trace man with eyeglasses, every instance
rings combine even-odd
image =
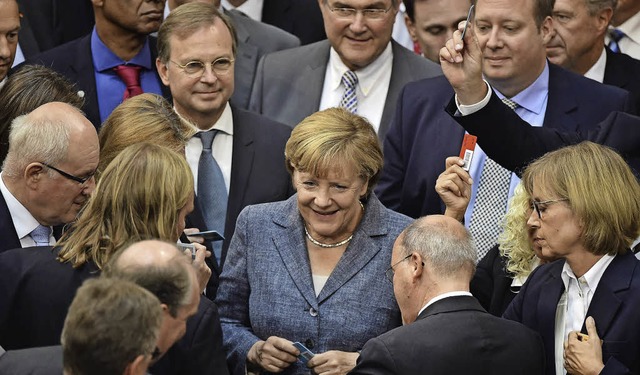
[[[538,334],[518,323],[499,318],[487,313],[469,291],[469,283],[475,271],[476,250],[470,235],[461,223],[452,218],[438,215],[420,218],[411,224],[400,234],[393,247],[391,266],[387,271],[387,277],[391,280],[402,316],[404,325],[367,342],[361,352],[356,366],[350,374],[358,375],[369,374],[474,374],[485,375],[516,373],[526,375],[539,375],[543,373],[544,361],[542,340]]]
[[[91,2],[95,16],[95,26],[90,34],[51,49],[26,60],[24,64],[39,64],[53,69],[66,77],[78,87],[84,94],[85,101],[82,110],[98,130],[102,123],[123,100],[144,92],[158,94],[170,99],[169,91],[161,84],[154,63],[157,56],[156,41],[150,34],[157,31],[163,20],[164,0],[104,0]]]
[[[187,217],[187,227],[216,231],[224,236],[225,240],[208,244],[215,257],[208,258],[212,272],[206,291],[208,297],[214,298],[229,242],[234,233],[236,218],[246,205],[282,200],[294,193],[284,162],[284,146],[292,129],[263,117],[235,107],[228,102],[234,90],[234,70],[236,46],[232,24],[213,4],[194,2],[179,6],[168,15],[158,33],[158,47],[159,55],[156,63],[162,82],[170,88],[175,112],[190,126],[194,127],[198,132],[187,144],[185,150],[187,161],[192,170],[196,184],[196,199],[194,212]]]
[[[251,96],[250,109],[293,127],[307,116],[319,110],[340,106],[365,117],[375,128],[379,138],[383,139],[391,122],[400,90],[406,83],[420,79],[440,75],[441,71],[437,64],[422,58],[391,40],[393,27],[401,0],[318,0],[322,13],[328,40],[264,56],[259,66]]]
[[[53,228],[73,221],[95,188],[94,174],[98,164],[99,152],[99,143],[95,129],[78,109],[65,103],[52,102],[43,105],[26,115],[18,117],[13,121],[9,138],[10,145],[0,176],[0,215],[0,251],[21,247],[54,245],[58,231],[53,232]]]

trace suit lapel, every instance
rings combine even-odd
[[[99,129],[101,124],[100,117],[95,78],[94,68],[91,49],[91,33],[79,40],[77,48],[76,56],[69,68],[69,79],[73,82],[77,82],[77,87],[84,92],[84,98],[85,102],[83,108],[87,118]]]
[[[630,285],[637,263],[633,253],[627,252],[626,254],[617,256],[606,269],[598,285],[588,309],[586,316],[592,316],[595,321],[599,336],[604,337],[607,331],[617,314],[622,302],[617,293],[629,289]],[[586,328],[583,322],[582,332],[586,333]]]
[[[321,303],[341,287],[364,267],[368,264],[373,257],[382,249],[380,243],[375,241],[375,237],[388,235],[388,229],[382,218],[382,211],[383,207],[379,202],[376,197],[372,195],[369,200],[366,206],[365,213],[361,222],[355,232],[353,238],[318,296],[318,302]]]
[[[392,52],[393,56],[392,63],[392,69],[390,81],[382,115],[378,132],[379,138],[383,141],[393,118],[399,94],[406,82],[411,81],[410,76],[410,70],[405,62],[402,58],[401,48],[404,48],[392,40]]]
[[[274,223],[280,227],[278,231],[275,231],[271,238],[279,254],[286,269],[300,293],[305,299],[311,307],[317,309],[319,304],[314,292],[308,255],[306,249],[305,237],[301,219],[297,207],[297,195],[293,195],[287,202],[280,213],[274,216]]]
[[[236,84],[236,89],[234,92],[232,100],[235,104],[243,108],[247,107],[249,102],[250,94],[256,71],[255,67],[257,66],[259,53],[258,48],[254,45],[249,43],[250,34],[241,19],[243,16],[234,11],[229,11],[225,10],[225,14],[229,16],[232,20],[234,25],[237,37],[237,55],[235,65],[235,73],[234,77]],[[240,87],[245,87],[245,90],[239,90]]]
[[[430,305],[420,313],[416,320],[424,319],[430,316],[451,312],[467,310],[474,310],[487,313],[486,312],[475,298],[471,296],[452,296],[437,301]]]
[[[620,55],[612,52],[609,48],[605,46],[606,56],[607,60],[605,68],[603,83],[606,84],[616,86],[625,89],[629,82],[632,76],[625,72],[623,60]]]
[[[20,248],[21,244],[19,239],[7,205],[3,196],[0,193],[0,238],[2,239],[0,247],[0,251],[16,248]]]
[[[292,91],[299,95],[305,96],[296,100],[300,108],[296,109],[298,113],[303,114],[302,118],[306,117],[308,114],[316,112],[319,110],[327,65],[329,60],[330,43],[326,40],[325,41],[319,43],[318,48],[314,50],[307,59],[308,63],[296,80]]]
[[[544,317],[555,317],[552,319],[548,318],[537,321],[539,329],[537,330],[545,341],[544,344],[549,358],[554,358],[555,338],[555,319],[557,306],[564,289],[564,285],[560,277],[561,272],[564,264],[564,260],[558,261],[551,265],[554,269],[545,275],[546,279],[542,282],[540,298],[538,299],[537,312],[531,312],[531,316]],[[524,310],[524,315],[530,315]],[[531,328],[535,329],[533,326]]]
[[[564,76],[561,68],[549,63],[549,80],[548,101],[543,126],[560,129],[568,131],[576,131],[579,125],[574,116],[578,108],[578,104],[575,100],[569,83]]]

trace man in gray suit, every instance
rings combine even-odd
[[[235,88],[230,101],[236,106],[243,109],[248,109],[250,95],[259,60],[265,54],[286,49],[294,48],[300,46],[300,40],[295,36],[274,26],[265,24],[254,20],[239,11],[223,9],[225,15],[229,17],[236,31],[237,47],[234,78]],[[206,3],[211,3],[220,8],[220,0],[168,0],[165,9],[165,19],[169,11],[183,4],[196,1]]]
[[[478,374],[482,375],[515,373],[527,375],[542,374],[544,367],[543,345],[539,335],[525,327],[487,313],[469,291],[469,283],[475,271],[476,251],[470,236],[462,224],[451,218],[439,215],[422,217],[408,226],[400,235],[394,245],[390,267],[385,274],[394,283],[394,292],[400,308],[405,326],[397,328],[367,342],[361,352],[356,366],[350,374]]]
[[[434,63],[420,57],[391,40],[392,30],[401,0],[364,1],[346,0],[338,2],[334,0],[318,0],[322,13],[328,40],[267,55],[261,60],[251,94],[250,109],[293,127],[307,116],[319,110],[340,105],[367,118],[377,131],[379,138],[383,139],[392,119],[399,91],[408,82],[441,74],[440,68]]]

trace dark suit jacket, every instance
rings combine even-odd
[[[10,213],[7,205],[3,195],[1,193],[0,196],[0,253],[6,250],[17,248],[20,248],[21,246],[20,240],[18,236]]]
[[[615,257],[605,271],[594,294],[586,315],[594,318],[599,337],[603,340],[602,351],[602,359],[605,367],[600,374],[636,374],[640,372],[640,299],[640,264],[631,251]],[[542,337],[546,354],[546,374],[555,375],[555,364],[554,359],[555,337],[554,333],[556,308],[564,288],[561,276],[564,259],[539,267],[534,271],[504,314],[505,318],[520,322],[539,333]],[[587,333],[583,323],[582,332]]]
[[[12,249],[0,254],[0,346],[7,350],[53,345],[59,344],[65,317],[77,289],[86,279],[98,276],[100,271],[91,263],[74,270],[69,264],[61,264],[55,259],[59,249],[48,247],[33,247],[21,249]],[[224,373],[225,365],[219,317],[215,305],[205,298],[201,298],[197,314],[187,321],[187,330],[184,337],[169,350],[166,358],[153,367],[158,374],[183,374]]]
[[[98,130],[101,126],[100,115],[98,103],[98,96],[95,79],[94,67],[91,52],[91,33],[85,36],[67,43],[26,60],[24,64],[38,64],[51,68],[66,77],[75,84],[78,89],[84,91],[84,97],[85,101],[82,109],[87,117]],[[149,36],[149,42],[151,53],[151,65],[155,72],[164,97],[170,100],[170,92],[168,88],[163,85],[155,69],[155,62],[157,55],[156,38]]]
[[[415,218],[429,214],[444,212],[444,206],[434,188],[438,176],[445,169],[445,159],[450,156],[458,156],[465,131],[443,110],[453,95],[453,89],[443,76],[408,84],[400,94],[394,122],[384,142],[384,167],[376,191],[382,201],[387,207]],[[550,128],[554,128],[564,131],[586,130],[595,127],[596,123],[603,120],[610,112],[618,110],[622,111],[633,109],[628,92],[614,87],[607,86],[567,71],[549,63],[549,89],[547,109],[543,126]]]
[[[284,148],[291,132],[291,128],[254,113],[239,109],[232,106],[233,122],[234,130],[230,187],[229,192],[224,234],[225,240],[223,244],[221,259],[223,265],[227,250],[235,229],[236,220],[242,209],[248,205],[260,203],[272,202],[286,199],[294,193],[290,177],[285,167],[284,154]],[[187,218],[187,227],[195,227],[201,230],[207,229],[202,216],[201,208],[196,197],[195,209]],[[207,296],[214,300],[218,284],[218,279],[221,269],[214,261],[208,263],[213,272],[207,287]]]
[[[262,15],[262,22],[273,25],[298,37],[303,45],[313,43],[327,38],[326,37],[322,15],[317,0],[264,0]]]
[[[7,351],[4,355],[0,356],[0,374],[7,375],[62,375],[63,371],[63,357],[62,346],[57,346],[37,347],[25,349]]]
[[[496,316],[502,316],[502,315],[517,293],[510,290],[513,279],[506,271],[506,259],[500,256],[498,245],[490,249],[478,264],[473,278],[470,283],[470,288],[471,292],[478,300],[485,310]]]
[[[39,44],[35,37],[31,24],[30,20],[25,14],[25,8],[22,1],[18,0],[18,4],[21,15],[20,21],[19,40],[19,45],[25,58],[29,58],[35,55],[41,51]]]
[[[637,60],[623,53],[614,53],[607,47],[605,47],[607,60],[606,63],[603,83],[614,86],[619,87],[628,91],[632,94],[636,109],[640,111],[640,60]]]
[[[355,368],[349,373],[355,375],[374,374],[378,375],[387,374],[438,374],[449,375],[484,374],[488,375],[505,374],[539,375],[543,373],[544,364],[543,347],[539,335],[523,326],[488,314],[473,297],[465,296],[443,298],[428,307],[420,314],[415,322],[393,330],[367,342],[361,352]]]
[[[249,100],[259,60],[265,54],[281,50],[297,47],[300,45],[300,40],[295,36],[278,28],[252,19],[240,12],[234,10],[228,11],[225,10],[225,14],[230,18],[235,28],[237,39],[237,51],[236,55],[234,79],[235,83],[234,92],[230,101],[236,106],[243,109],[247,109],[249,105]]]
[[[327,65],[329,61],[330,45],[327,40],[309,45],[266,55],[260,62],[251,96],[250,109],[293,127],[306,117],[319,110]],[[393,60],[391,78],[377,136],[383,140],[392,120],[398,96],[403,86],[409,82],[442,74],[439,66],[392,41]]]
[[[478,137],[478,143],[489,157],[505,168],[520,174],[526,165],[545,153],[564,146],[587,140],[614,148],[621,154],[635,171],[637,176],[640,169],[640,118],[623,112],[613,112],[594,129],[579,131],[572,131],[566,132],[558,129],[542,127],[532,127],[511,110],[494,94],[485,108],[475,113],[467,116],[455,116],[456,108],[455,104],[452,100],[447,107],[447,112],[468,132]]]

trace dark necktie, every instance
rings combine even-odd
[[[620,40],[624,37],[625,37],[625,33],[618,29],[611,29],[609,32],[610,41],[608,45],[612,52],[616,53],[620,53],[621,51],[619,44]]]
[[[228,197],[224,178],[221,169],[212,154],[212,143],[219,130],[209,130],[211,131],[201,132],[195,135],[201,139],[203,148],[200,157],[198,167],[198,172],[197,195],[203,217],[208,230],[215,230],[224,236],[225,221]],[[219,265],[221,255],[222,241],[216,241],[213,243],[215,256]]]
[[[140,82],[140,70],[143,69],[139,66],[129,65],[120,65],[116,67],[115,66],[114,70],[121,80],[125,83],[126,87],[123,96],[123,101],[129,98],[143,93]]]
[[[470,223],[469,230],[475,242],[478,253],[478,260],[481,260],[492,247],[497,243],[497,239],[500,232],[500,223],[507,206],[508,196],[511,176],[511,172],[500,165],[488,157],[486,157],[481,174]],[[518,106],[518,104],[507,98],[501,99],[510,109],[515,110]]]

